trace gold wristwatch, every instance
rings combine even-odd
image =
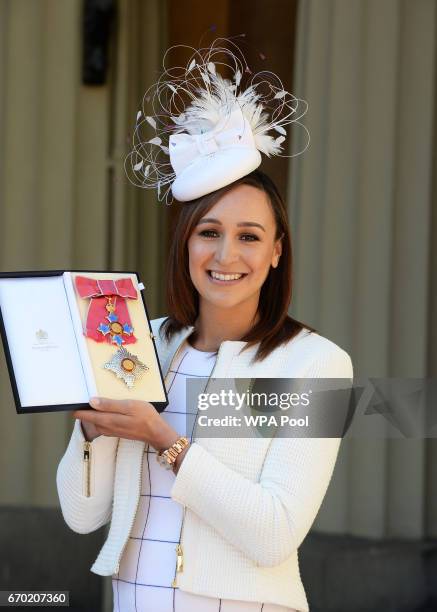
[[[172,469],[175,461],[180,452],[189,445],[189,441],[186,437],[182,436],[168,448],[162,451],[160,451],[156,454],[156,458],[159,464],[167,469]]]

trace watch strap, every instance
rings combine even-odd
[[[185,436],[181,436],[167,449],[157,452],[157,458],[158,462],[164,465],[170,469],[173,465],[176,460],[177,456],[188,446],[190,442]]]

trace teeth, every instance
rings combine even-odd
[[[211,271],[211,275],[213,278],[225,281],[235,280],[240,278],[244,275],[240,274],[226,275]]]

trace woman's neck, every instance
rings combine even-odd
[[[191,345],[200,350],[205,351],[216,351],[224,340],[241,340],[253,327],[259,321],[259,315],[256,307],[252,304],[245,306],[240,304],[234,309],[231,308],[227,309],[220,308],[208,304],[204,305],[201,303],[199,309],[199,315],[194,325],[195,329],[190,338]]]

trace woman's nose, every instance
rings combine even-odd
[[[231,239],[224,239],[219,242],[215,255],[215,259],[222,265],[227,265],[239,259],[239,249],[237,244]]]

